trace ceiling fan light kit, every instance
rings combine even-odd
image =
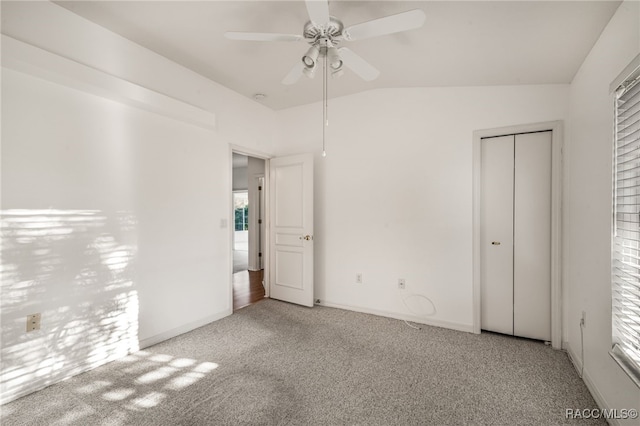
[[[334,71],[341,69],[343,62],[341,58],[337,48],[334,46],[332,46],[327,49],[327,58],[331,67]]]
[[[318,59],[322,58],[324,62],[323,73],[323,156],[325,156],[325,128],[328,124],[327,116],[327,77],[330,70],[332,78],[339,77],[344,74],[344,65],[365,81],[371,81],[378,77],[379,71],[356,53],[345,47],[338,48],[337,45],[343,41],[360,40],[409,30],[421,27],[426,19],[423,10],[416,9],[350,26],[345,28],[342,22],[329,14],[329,5],[327,0],[305,0],[307,10],[310,20],[303,26],[303,35],[239,32],[226,32],[225,37],[232,40],[251,41],[272,41],[295,42],[305,40],[310,46],[300,62],[295,65],[284,78],[282,83],[288,85],[295,84],[303,74],[310,78],[314,77]]]
[[[313,79],[315,75],[316,68],[315,65],[311,67],[307,67],[303,68],[302,73],[311,79]]]
[[[305,67],[310,68],[315,67],[320,51],[317,47],[312,45],[308,50],[306,54],[302,57],[303,65],[304,63]]]

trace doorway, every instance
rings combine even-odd
[[[237,152],[232,152],[232,206],[233,210],[232,221],[232,247],[233,269],[232,285],[233,293],[233,311],[237,310],[263,300],[266,295],[264,277],[265,233],[265,222],[264,218],[265,208],[265,160]]]

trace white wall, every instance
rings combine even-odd
[[[220,223],[230,218],[231,161],[229,143],[269,152],[273,143],[275,113],[51,3],[2,3],[3,33],[104,72],[217,114],[217,130],[209,130],[119,103],[3,67],[2,72],[2,281],[1,285],[2,357],[0,390],[3,402],[120,356],[132,350],[170,337],[231,313],[230,275],[231,230]],[[42,312],[41,331],[25,333],[26,314]]]
[[[472,136],[475,130],[522,124],[566,119],[568,115],[568,85],[546,85],[540,86],[421,88],[378,90],[330,100],[326,158],[321,158],[321,104],[316,104],[280,111],[277,115],[282,137],[277,146],[277,155],[301,152],[315,152],[315,268],[316,298],[327,304],[441,325],[463,330],[472,331]],[[410,297],[405,307],[402,296],[419,295],[431,298],[438,312],[432,317],[426,317],[432,310],[422,297]],[[397,289],[397,278],[405,278],[407,288],[403,293]],[[357,272],[363,273],[363,284],[354,284]]]
[[[611,408],[640,408],[640,391],[607,354],[611,347],[611,288],[610,249],[612,209],[611,202],[613,111],[613,99],[608,86],[640,51],[640,10],[638,1],[626,1],[620,7],[604,31],[572,82],[570,94],[571,103],[570,136],[565,146],[564,245],[565,327],[565,338],[573,358],[581,363],[581,346],[579,322],[582,310],[586,312],[586,327],[584,331],[584,368],[585,380],[601,405]]]

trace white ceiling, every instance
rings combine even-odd
[[[329,11],[347,26],[419,7],[426,13],[426,23],[421,29],[370,39],[343,43],[380,70],[381,76],[373,82],[364,82],[348,70],[342,78],[329,80],[330,98],[378,88],[570,83],[577,70],[620,3],[620,0],[588,1],[353,1],[331,0]],[[304,2],[300,1],[60,1],[56,3],[84,17],[248,97],[260,92],[267,97],[259,102],[275,110],[321,100],[321,76],[312,80],[304,77],[293,86],[282,85],[281,80],[306,51],[305,42],[249,42],[226,40],[222,34],[227,31],[271,32],[299,34],[308,18]]]

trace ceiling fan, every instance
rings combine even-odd
[[[225,37],[232,40],[255,41],[276,41],[291,42],[306,41],[310,46],[306,53],[284,78],[282,83],[288,85],[293,84],[304,74],[313,79],[316,69],[318,58],[326,58],[325,64],[329,66],[332,76],[337,77],[343,74],[343,65],[350,69],[367,82],[378,78],[379,71],[361,57],[346,47],[336,47],[343,41],[360,40],[405,31],[421,27],[426,19],[423,10],[416,9],[350,26],[345,28],[341,21],[329,13],[328,0],[305,0],[310,20],[303,26],[303,35],[297,35],[272,33],[226,32]]]

